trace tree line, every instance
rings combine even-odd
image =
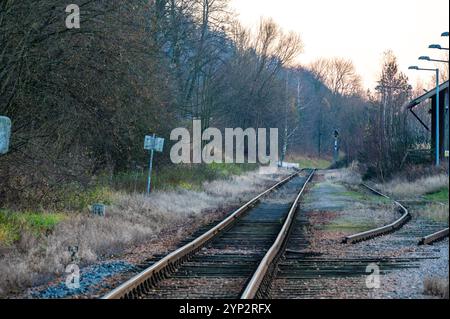
[[[298,66],[297,59],[304,46],[299,34],[284,31],[272,19],[261,19],[257,30],[248,30],[239,23],[227,0],[86,0],[78,2],[81,12],[81,29],[67,29],[64,24],[66,2],[59,0],[1,0],[0,5],[0,114],[11,117],[13,124],[11,151],[0,159],[0,203],[18,203],[23,201],[52,202],[52,191],[63,184],[76,183],[84,187],[90,184],[94,176],[106,172],[111,174],[132,169],[139,163],[144,166],[148,156],[143,150],[143,136],[152,132],[168,139],[171,130],[177,127],[189,127],[194,119],[201,119],[203,127],[280,128],[280,145],[286,145],[289,151],[303,152],[319,156],[330,156],[332,149],[332,132],[337,128],[341,133],[342,148],[347,160],[361,159],[385,175],[413,140],[406,137],[407,118],[400,106],[410,95],[407,80],[398,70],[394,56],[386,57],[378,94],[369,95],[362,90],[361,81],[351,61],[343,58],[321,59],[308,66]],[[157,164],[169,163],[167,150]]]

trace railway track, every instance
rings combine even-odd
[[[425,236],[419,240],[419,245],[430,245],[439,241],[443,240],[448,237],[449,237],[449,228],[447,228],[442,230],[441,230],[434,233],[430,235]]]
[[[399,229],[404,225],[411,219],[411,215],[406,207],[399,202],[392,199],[391,198],[366,184],[361,185],[366,188],[370,191],[377,195],[393,201],[393,202],[398,208],[398,210],[401,215],[401,217],[392,223],[388,225],[367,231],[346,237],[343,239],[343,243],[348,244],[352,244],[367,240],[369,240],[379,236],[385,235],[395,231]]]
[[[251,280],[258,283],[253,287],[249,287],[242,297],[250,299],[299,299],[376,298],[378,291],[370,288],[367,282],[368,275],[373,271],[379,271],[380,276],[398,271],[410,269],[418,269],[423,261],[434,257],[425,252],[420,251],[403,254],[382,254],[374,241],[363,245],[343,246],[343,253],[337,255],[311,250],[310,242],[311,236],[308,230],[311,226],[310,221],[310,215],[314,212],[300,211],[296,216],[290,231],[281,249],[268,260],[269,265],[265,267],[265,271],[260,271],[260,276]],[[381,229],[377,229],[357,236],[368,236],[367,239],[391,233],[396,238],[392,241],[399,252],[414,244],[414,239],[417,235],[416,225],[405,226],[406,221],[410,218],[408,210],[400,203],[396,202],[402,217],[395,222]],[[430,225],[422,231],[428,232],[436,226]],[[400,230],[398,234],[393,230]]]
[[[118,299],[147,298],[156,299],[163,298],[174,299],[187,298],[191,299],[200,298],[228,298],[235,299],[241,297],[242,293],[248,290],[248,284],[254,284],[254,275],[258,273],[263,265],[268,265],[267,254],[281,248],[290,230],[302,194],[316,171],[311,169],[298,171],[253,199],[237,210],[221,223],[198,238],[157,262],[139,274],[104,296],[103,299]]]
[[[414,239],[426,234],[434,233],[421,239],[425,245],[448,236],[448,229],[436,233],[436,227],[443,226],[427,223],[422,225],[420,220],[413,219],[411,223],[407,223],[411,218],[407,208],[398,202],[394,201],[402,216],[392,224],[366,232],[347,237],[347,242],[355,243],[384,235],[380,242],[370,241],[362,245],[348,245],[343,255],[330,255],[310,250],[310,236],[307,230],[310,225],[310,212],[298,209],[299,202],[306,187],[314,175],[315,170],[303,170],[290,176],[238,209],[225,220],[193,241],[157,262],[141,273],[106,295],[104,299],[132,298],[149,299],[238,299],[297,299],[346,297],[351,298],[372,298],[375,290],[367,288],[368,265],[378,267],[383,275],[400,269],[418,269],[422,261],[434,257],[423,251],[403,255],[379,254],[386,244],[393,245],[402,250],[414,244]],[[367,189],[381,196],[391,199],[366,184]]]
[[[371,192],[377,195],[392,201],[397,207],[401,217],[392,223],[388,225],[371,230],[346,237],[343,239],[343,243],[348,243],[352,244],[372,239],[376,237],[381,236],[397,231],[410,221],[412,217],[407,208],[401,203],[395,200],[366,184],[361,185]],[[424,236],[419,240],[418,245],[429,245],[442,240],[449,236],[449,228],[437,231],[433,229],[435,225],[424,225],[420,229],[419,233],[412,233],[411,236],[422,236],[422,232],[430,231],[429,228],[434,231],[432,234]]]

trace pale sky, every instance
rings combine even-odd
[[[429,44],[436,43],[448,47],[448,38],[441,38],[441,33],[449,30],[449,0],[231,0],[231,5],[237,12],[242,23],[248,27],[257,25],[261,16],[266,17],[272,17],[283,29],[298,32],[304,43],[304,52],[298,58],[298,62],[304,65],[320,57],[347,57],[353,60],[358,73],[362,76],[366,88],[373,88],[379,72],[383,52],[389,49],[393,50],[398,58],[401,69],[406,73],[413,83],[420,81],[428,84],[433,76],[432,72],[425,72],[409,71],[407,66],[416,65],[432,67],[431,63],[417,60],[420,55],[439,56],[441,52],[427,48]]]

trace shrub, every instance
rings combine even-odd
[[[409,181],[404,178],[399,177],[387,183],[377,185],[378,188],[385,190],[389,194],[397,198],[408,197],[423,196],[421,195],[429,194],[441,191],[444,189],[448,190],[449,184],[448,176],[443,174],[438,175],[422,177],[414,181]]]
[[[37,216],[30,214],[25,220],[36,229],[52,229],[46,236],[34,236],[28,232],[22,232],[19,240],[16,239],[12,249],[0,259],[0,294],[22,289],[32,284],[38,284],[56,274],[62,274],[70,259],[69,246],[79,246],[80,265],[86,265],[106,256],[123,252],[127,247],[158,239],[158,247],[150,247],[156,252],[167,244],[162,239],[164,234],[172,234],[169,239],[175,241],[184,239],[189,229],[195,229],[212,221],[217,211],[224,213],[225,208],[235,206],[259,193],[269,184],[273,184],[277,176],[261,175],[256,172],[251,172],[246,174],[202,183],[199,190],[188,190],[178,187],[168,191],[156,191],[150,195],[118,193],[114,195],[114,203],[109,207],[105,218],[96,217],[86,213],[70,214],[65,218],[59,219],[60,215],[36,220]]]
[[[449,299],[449,282],[448,278],[444,279],[445,278],[440,278],[431,277],[424,279],[424,294],[439,297],[445,299]]]

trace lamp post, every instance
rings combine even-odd
[[[429,61],[430,62],[434,62],[449,63],[449,61],[437,59],[433,59],[428,56],[422,56],[418,58],[420,59],[419,60]]]
[[[436,114],[435,112],[436,120],[436,131],[435,152],[435,156],[436,166],[440,167],[440,112],[440,104],[439,97],[440,93],[439,76],[439,69],[420,68],[417,66],[411,66],[410,65],[409,70],[426,71],[432,71],[436,72]]]
[[[430,47],[428,48],[432,49],[436,49],[449,51],[449,48],[442,47],[440,44],[432,44],[428,46]]]
[[[446,97],[447,111],[448,111],[449,102],[450,96],[450,86],[447,91],[447,99]],[[448,32],[443,32],[441,35],[441,37],[449,37],[449,32],[447,31]],[[448,131],[447,129],[447,134],[446,138],[448,139],[449,138],[448,135]],[[448,147],[448,142],[447,144],[447,149]],[[449,169],[449,173],[450,175],[450,171]],[[447,152],[449,151],[447,150],[446,150]]]

